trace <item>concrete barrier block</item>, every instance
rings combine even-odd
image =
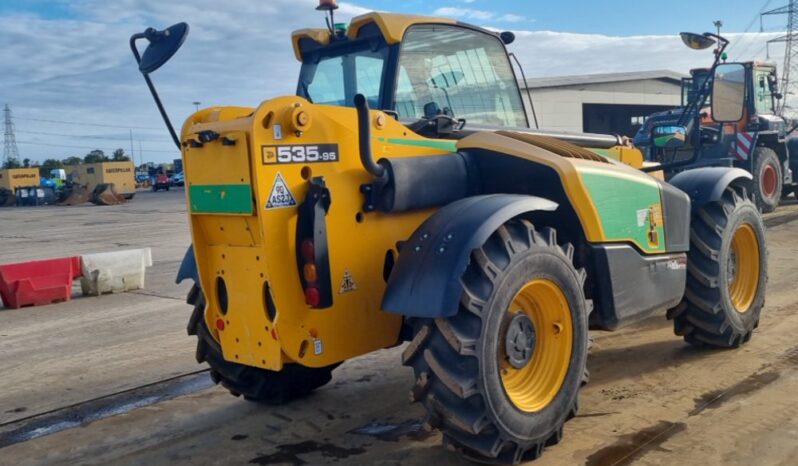
[[[84,295],[97,296],[104,293],[110,293],[121,292],[143,288],[145,283],[145,275],[146,267],[152,267],[151,248],[129,250],[82,255],[81,260],[81,267],[83,274],[81,281],[81,287]]]

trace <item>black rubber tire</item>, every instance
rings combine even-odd
[[[754,196],[757,208],[762,212],[766,213],[774,211],[781,201],[783,184],[783,179],[782,166],[776,153],[773,149],[762,146],[758,146],[754,150],[752,155],[754,159],[753,172]],[[776,173],[776,187],[773,195],[769,197],[765,195],[763,187],[763,173],[766,166],[771,165]]]
[[[538,457],[545,447],[560,442],[564,423],[576,415],[578,390],[586,380],[586,362],[588,343],[587,314],[592,307],[583,294],[585,273],[573,266],[573,246],[558,246],[555,231],[547,227],[537,232],[530,222],[513,220],[500,227],[482,247],[473,251],[470,264],[461,279],[464,289],[457,314],[447,318],[410,320],[415,336],[402,355],[403,364],[412,366],[416,378],[410,397],[422,403],[427,411],[427,424],[442,431],[444,443],[474,461],[494,463],[516,463]],[[508,305],[522,285],[537,276],[556,281],[567,298],[573,323],[573,348],[568,370],[561,388],[549,404],[537,412],[523,412],[510,401],[501,382],[499,370],[501,331]]]
[[[224,359],[220,345],[213,337],[207,327],[204,317],[205,303],[203,294],[199,286],[195,285],[188,295],[187,302],[194,305],[194,310],[188,324],[187,331],[189,335],[196,335],[198,339],[196,357],[198,363],[207,362],[211,369],[210,374],[214,383],[222,385],[236,396],[244,396],[245,399],[272,405],[282,404],[292,400],[306,396],[315,389],[327,384],[332,378],[331,373],[338,364],[320,368],[312,368],[296,364],[285,364],[282,371],[277,372],[231,362]]]
[[[691,248],[688,254],[687,268],[688,272],[686,290],[682,302],[675,308],[668,311],[668,318],[674,320],[674,332],[692,345],[722,348],[735,348],[751,339],[753,330],[758,326],[761,310],[764,305],[767,280],[767,252],[764,226],[762,218],[744,188],[728,187],[719,202],[711,203],[693,214],[691,222]],[[731,302],[728,284],[728,261],[731,250],[732,238],[738,227],[745,223],[751,224],[756,236],[760,251],[759,280],[752,304],[746,312],[739,313]]]

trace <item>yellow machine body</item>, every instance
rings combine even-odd
[[[351,108],[311,104],[300,97],[288,96],[266,101],[257,109],[234,107],[205,109],[193,115],[183,127],[184,163],[193,240],[201,284],[207,299],[206,322],[223,349],[226,360],[279,371],[284,363],[297,362],[310,367],[321,367],[398,343],[402,316],[380,311],[380,303],[385,287],[384,266],[387,254],[397,254],[396,243],[405,240],[432,213],[432,209],[400,213],[362,212],[363,197],[358,188],[371,180],[358,157],[356,111]],[[443,154],[475,147],[494,150],[549,167],[557,172],[589,242],[634,242],[641,250],[657,253],[664,247],[659,192],[653,179],[638,171],[582,150],[581,157],[563,155],[563,145],[552,139],[530,139],[519,132],[480,132],[459,141],[422,138],[383,112],[373,111],[371,115],[374,158]],[[327,309],[311,309],[305,302],[296,260],[297,205],[305,198],[311,177],[324,177],[333,201],[326,217],[333,302]],[[320,163],[276,163],[275,149],[278,145],[338,144],[339,161]],[[646,189],[654,198],[630,197],[590,186],[590,177],[612,183],[627,183]],[[607,214],[631,203],[653,215],[635,228],[628,220]],[[268,208],[274,190],[284,186],[294,204]],[[205,130],[220,134],[217,140],[202,144],[188,144]],[[646,241],[652,228],[658,229],[657,242]],[[224,314],[220,299],[226,301],[228,312]],[[219,281],[225,282],[221,297]]]

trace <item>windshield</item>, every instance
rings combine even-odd
[[[411,118],[428,117],[437,113],[445,113],[458,118],[464,118],[468,123],[495,126],[527,126],[526,116],[516,82],[507,55],[499,39],[486,33],[460,27],[441,25],[419,25],[408,29],[403,40],[398,66],[397,87],[395,95],[395,109],[400,117]]]
[[[378,108],[382,90],[385,59],[388,51],[387,46],[373,47],[367,42],[354,42],[338,48],[329,55],[310,57],[304,61],[300,74],[299,93],[315,103],[342,106],[354,106],[354,96],[359,93],[367,97],[370,106]]]

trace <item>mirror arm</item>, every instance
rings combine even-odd
[[[181,146],[180,141],[168,116],[165,110],[157,92],[148,74],[141,72],[159,111],[169,131],[173,141],[179,150],[181,150]],[[140,64],[141,58],[135,43],[138,40],[149,37],[147,32],[132,35],[130,39],[130,46],[137,63]]]
[[[692,139],[696,139],[692,143],[694,148],[692,156],[686,160],[642,168],[642,172],[651,172],[663,170],[670,170],[684,166],[693,165],[698,159],[701,148],[700,127],[700,110],[709,95],[709,91],[710,87],[708,86],[709,76],[714,76],[715,69],[719,63],[721,56],[730,42],[725,38],[719,35],[710,33],[705,33],[704,35],[717,39],[719,47],[712,66],[704,82],[699,96],[680,117],[677,125],[682,126],[686,126],[686,120],[692,116],[693,122],[693,127],[688,129]],[[694,132],[692,128],[699,128]]]

